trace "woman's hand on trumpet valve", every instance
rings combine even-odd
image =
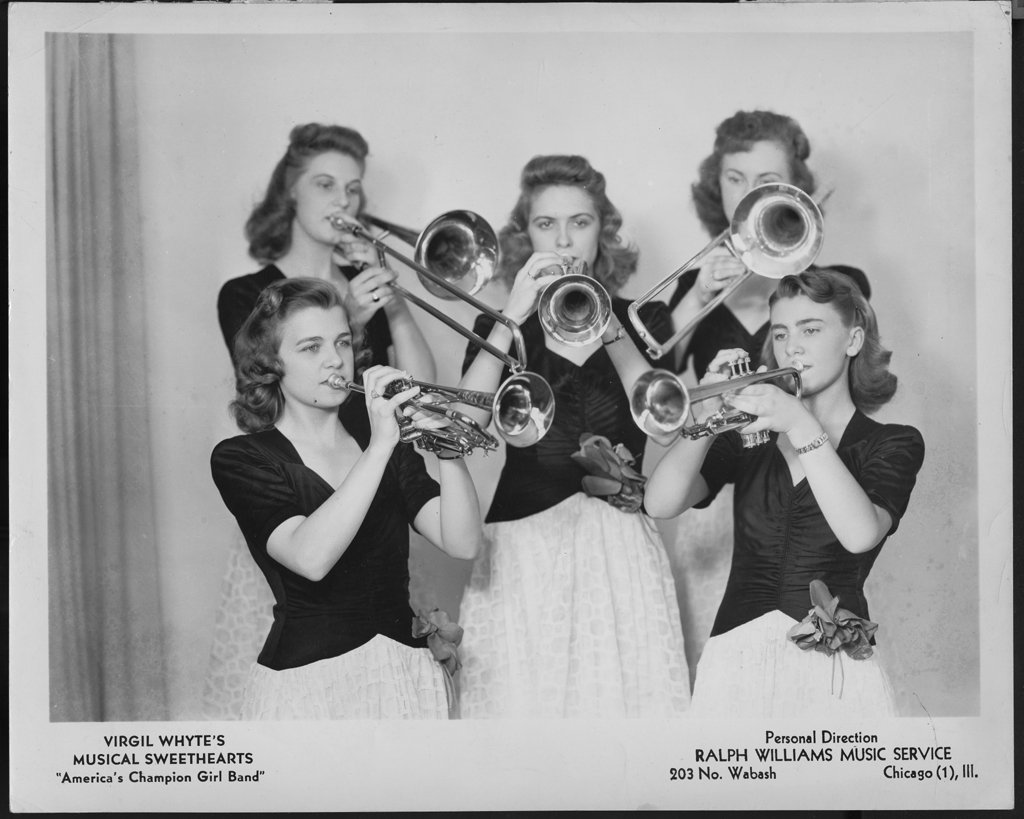
[[[405,415],[402,404],[417,396],[422,388],[414,386],[391,397],[386,396],[387,386],[395,381],[411,378],[408,374],[388,366],[378,365],[368,368],[363,374],[362,380],[365,393],[365,398],[371,429],[370,445],[392,450],[400,440],[401,431],[398,418],[399,413]]]
[[[746,266],[732,254],[709,255],[703,260],[694,285],[687,294],[702,308],[713,300],[722,289],[729,285],[732,280],[742,275],[746,270]]]
[[[796,445],[804,445],[821,434],[821,426],[799,398],[768,382],[763,382],[745,387],[736,392],[727,392],[722,396],[727,406],[756,417],[753,422],[738,431],[745,434],[768,430],[789,436],[791,441],[797,441]],[[768,368],[763,365],[756,372],[765,372]]]
[[[535,310],[540,295],[547,285],[562,275],[562,256],[553,252],[534,252],[517,274],[504,310],[504,315],[519,324],[525,321]],[[553,272],[550,268],[556,268],[558,272]]]
[[[700,387],[728,380],[731,365],[734,361],[747,357],[746,351],[739,348],[734,348],[719,351],[715,358],[709,363],[706,373],[699,381]],[[694,402],[691,406],[691,412],[697,424],[702,424],[709,417],[724,408],[723,395],[709,397],[701,401]]]

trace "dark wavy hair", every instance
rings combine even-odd
[[[283,256],[290,247],[292,222],[295,216],[295,206],[290,194],[291,187],[307,166],[311,159],[323,153],[334,151],[351,157],[364,169],[369,148],[367,142],[356,130],[341,126],[310,123],[296,126],[290,133],[288,149],[273,171],[263,200],[255,206],[246,223],[245,233],[249,243],[249,255],[261,263],[267,264]]]
[[[327,281],[313,278],[289,278],[272,283],[262,291],[254,309],[235,336],[234,345],[236,396],[229,406],[239,428],[248,433],[263,431],[272,428],[281,416],[285,401],[280,382],[284,372],[279,353],[281,342],[281,328],[287,319],[300,310],[311,307],[326,309],[337,307],[345,309],[337,289]],[[351,323],[357,377],[369,359],[370,351],[364,347],[364,334],[361,326]]]
[[[622,217],[607,196],[605,177],[591,166],[586,158],[575,155],[536,156],[527,163],[521,174],[519,198],[511,213],[509,221],[499,234],[501,257],[497,275],[510,283],[534,250],[527,229],[533,201],[537,194],[550,186],[565,186],[581,188],[589,194],[600,219],[600,233],[598,250],[593,269],[588,273],[614,295],[636,271],[639,253],[636,248],[624,244],[618,234],[622,224]]]
[[[805,163],[811,150],[809,141],[798,123],[792,118],[767,111],[739,111],[717,126],[713,153],[699,165],[699,180],[691,186],[691,193],[698,217],[709,234],[715,237],[730,225],[724,213],[720,182],[722,160],[725,155],[749,151],[755,143],[765,141],[775,142],[783,148],[788,156],[792,184],[811,195],[815,189],[815,179]]]
[[[852,399],[857,408],[869,415],[893,398],[897,388],[897,377],[888,368],[892,353],[882,347],[875,313],[858,285],[848,275],[826,268],[822,268],[784,277],[768,301],[771,308],[780,299],[803,295],[820,304],[831,304],[837,311],[846,327],[860,326],[864,332],[863,346],[849,364],[849,386]],[[772,334],[768,334],[762,352],[761,360],[770,370],[779,367],[774,352]]]

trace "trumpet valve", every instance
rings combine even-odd
[[[734,378],[751,374],[750,363],[750,359],[749,355],[745,354],[730,363],[730,378]]]
[[[741,440],[743,448],[753,448],[768,443],[770,439],[768,430],[763,430],[755,433],[740,433]]]

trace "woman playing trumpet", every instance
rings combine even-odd
[[[435,376],[434,359],[405,301],[390,290],[395,273],[378,265],[377,254],[368,243],[335,226],[337,216],[358,217],[366,202],[362,182],[369,145],[357,131],[342,126],[311,123],[293,128],[287,150],[273,171],[264,197],[254,208],[245,227],[251,256],[265,265],[257,272],[232,279],[224,284],[218,298],[219,324],[233,361],[235,336],[253,309],[261,292],[270,284],[295,277],[315,277],[334,284],[354,322],[364,327],[372,365],[394,365],[430,382]],[[204,694],[204,713],[207,718],[237,718],[242,684],[251,662],[257,657],[271,623],[272,594],[239,536],[231,544]],[[363,412],[361,402],[347,402],[342,412],[358,415]]]
[[[556,406],[552,428],[533,446],[506,449],[506,460],[487,518],[485,551],[476,564],[459,613],[465,629],[460,705],[463,717],[542,716],[648,717],[680,715],[689,705],[689,687],[674,586],[663,545],[654,527],[641,511],[636,481],[628,478],[630,469],[639,474],[646,438],[631,420],[626,388],[650,366],[635,346],[636,337],[626,321],[627,301],[615,297],[607,330],[589,344],[568,347],[544,332],[536,313],[538,298],[560,265],[585,267],[612,294],[636,271],[637,252],[619,243],[620,216],[606,195],[604,177],[580,156],[537,156],[522,171],[520,198],[500,236],[503,260],[498,274],[514,281],[503,313],[521,325],[527,348],[528,369],[546,378],[554,390]],[[587,469],[573,458],[585,436],[604,436],[606,446],[590,441],[593,460],[636,458],[619,466],[620,488],[600,499],[585,492]],[[491,392],[508,373],[497,358],[470,346],[460,387]],[[499,349],[508,349],[512,339],[507,327],[481,316],[474,329]],[[664,338],[669,329],[664,305],[652,303],[649,317]]]
[[[700,223],[712,238],[729,227],[740,201],[757,186],[774,183],[793,185],[809,195],[816,193],[816,181],[807,163],[811,150],[810,141],[797,121],[790,117],[768,111],[740,111],[718,124],[712,153],[701,162],[698,180],[690,189]],[[732,541],[732,488],[727,486],[712,506],[690,516],[683,527],[670,522],[661,526],[677,567],[677,575],[684,586],[684,628],[692,668],[696,666],[728,573],[728,551]],[[694,381],[699,380],[722,349],[742,349],[749,356],[751,369],[756,369],[768,334],[769,300],[779,281],[752,274],[679,341],[673,352],[676,372],[691,371]],[[723,248],[703,260],[700,267],[683,273],[669,302],[676,333],[692,323],[707,305],[747,269],[742,262]],[[854,280],[867,298],[871,296],[866,276],[855,267],[834,266]]]
[[[656,467],[647,486],[646,505],[652,517],[667,518],[710,503],[725,483],[735,483],[735,542],[728,584],[713,629],[698,666],[693,714],[791,718],[810,714],[895,715],[892,689],[867,638],[874,632],[868,622],[855,659],[846,661],[833,684],[834,666],[816,651],[802,651],[786,634],[812,609],[812,582],[821,581],[845,611],[867,622],[868,610],[863,584],[886,539],[896,531],[923,461],[925,443],[914,427],[876,423],[866,416],[890,400],[896,389],[896,377],[887,371],[890,353],[881,347],[875,315],[859,288],[847,276],[826,269],[783,278],[770,301],[771,334],[762,352],[767,368],[794,367],[802,372],[802,395],[799,399],[770,384],[754,385],[723,397],[728,405],[757,417],[743,432],[771,430],[771,443],[745,450],[736,431],[694,441],[680,439]],[[712,363],[703,384],[722,379],[717,372],[737,351],[723,351]],[[698,421],[717,408],[712,398],[697,407]]]
[[[444,677],[422,638],[414,637],[408,597],[409,525],[454,558],[474,558],[482,539],[478,498],[463,460],[440,461],[440,486],[428,476],[421,456],[408,444],[400,444],[396,412],[421,389],[417,386],[386,398],[387,385],[408,375],[386,366],[372,366],[362,374],[368,427],[347,422],[339,411],[351,392],[331,386],[332,375],[348,381],[356,378],[361,341],[359,326],[351,323],[335,288],[324,281],[298,278],[272,284],[260,296],[256,308],[240,330],[235,344],[237,395],[231,407],[244,435],[221,442],[212,455],[213,478],[276,597],[273,625],[247,683],[242,708],[242,719],[445,718],[449,708]],[[432,415],[413,419],[417,428],[430,429],[449,423]]]

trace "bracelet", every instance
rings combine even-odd
[[[624,326],[620,325],[615,335],[611,340],[603,342],[603,346],[608,346],[620,340],[626,336],[626,331]]]
[[[827,433],[824,432],[807,445],[796,449],[795,451],[797,455],[803,455],[820,447],[828,441],[829,437]]]

